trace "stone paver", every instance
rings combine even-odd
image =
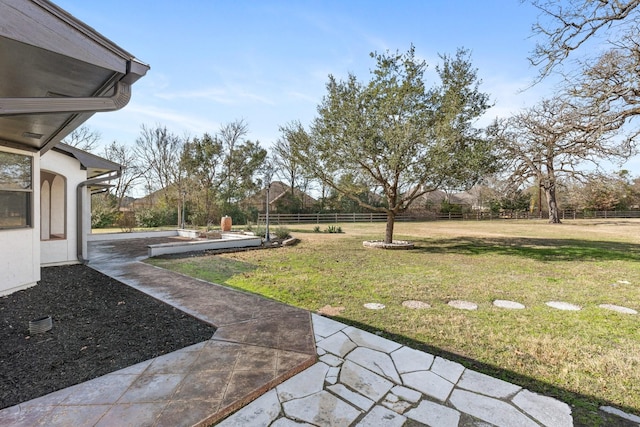
[[[573,420],[571,416],[571,410],[568,405],[555,399],[537,394],[531,392],[527,390],[521,390],[513,399],[513,403],[546,426],[551,427],[568,427],[573,425]]]
[[[221,427],[233,427],[256,426],[269,426],[279,415],[281,409],[277,394],[275,390],[271,390],[238,411],[231,417],[218,424]]]
[[[459,379],[465,369],[461,364],[444,359],[440,357],[436,357],[431,368],[432,372],[449,381],[455,384]]]
[[[406,347],[403,347],[391,353],[391,356],[398,372],[402,374],[403,373],[425,370],[429,370],[434,360],[434,356],[423,352]]]
[[[536,423],[514,407],[504,401],[484,396],[463,390],[455,390],[452,394],[450,400],[454,407],[460,411],[492,424],[499,426],[512,427],[539,427]]]
[[[355,344],[362,347],[366,347],[371,349],[389,353],[401,347],[401,345],[397,343],[368,332],[352,327],[347,327],[343,330]]]
[[[340,329],[336,323],[328,323],[320,316],[312,315],[314,327],[317,321],[327,338],[343,335],[340,339],[323,343],[327,347],[341,354],[319,352],[331,366],[320,361],[300,374],[301,380],[290,379],[277,388],[276,396],[285,396],[280,393],[283,389],[291,390],[294,383],[299,392],[289,391],[289,395],[306,396],[287,400],[280,398],[281,416],[272,426],[279,427],[306,425],[322,426],[395,427],[406,425],[422,425],[438,427],[486,426],[551,427],[571,426],[573,422],[569,405],[552,398],[536,394],[508,382],[465,368],[460,364],[397,344],[373,334],[344,325]],[[264,409],[264,413],[273,413],[273,402],[267,402]],[[346,339],[354,345],[345,351],[343,345]],[[387,374],[392,366],[399,378]],[[322,381],[324,390],[316,391]],[[285,424],[285,419],[289,421],[296,424]],[[317,343],[319,349],[324,339]],[[236,418],[240,412],[227,419]]]
[[[636,423],[640,426],[640,417],[635,415],[629,414],[626,413],[616,408],[609,406],[601,406],[600,409],[604,412],[611,414]]]
[[[317,363],[279,385],[276,388],[278,396],[281,401],[287,401],[293,399],[305,397],[323,390],[324,380],[330,367],[323,363]]]
[[[327,387],[327,389],[337,395],[361,409],[367,412],[374,405],[374,401],[358,393],[354,392],[347,388],[342,384],[337,384]]]
[[[341,369],[340,378],[340,382],[358,391],[365,396],[377,402],[395,385],[390,381],[377,374],[350,361],[345,361]]]
[[[521,390],[521,387],[515,385],[496,378],[491,377],[487,375],[466,369],[457,385],[457,386],[461,388],[483,394],[489,396],[500,398],[506,398]]]
[[[400,427],[406,422],[406,417],[403,416],[382,406],[375,406],[357,425],[357,427]]]
[[[348,337],[348,336],[341,331],[334,334],[318,342],[317,341],[317,345],[324,350],[337,356],[343,358],[351,351],[358,346]]]
[[[283,404],[283,410],[286,416],[319,426],[333,427],[334,426],[347,426],[353,423],[360,414],[360,411],[327,391],[323,391],[301,399],[294,399]]]
[[[447,398],[455,385],[430,371],[420,371],[418,372],[413,372],[401,375],[403,382],[406,386],[421,392],[421,393],[444,402]]]
[[[422,401],[417,407],[407,412],[406,416],[411,419],[425,424],[429,426],[440,427],[457,427],[459,424],[460,416],[460,412],[442,405],[427,401]]]
[[[363,347],[358,347],[349,354],[347,355],[346,359],[351,361],[396,383],[400,383],[400,378],[393,361],[388,354],[378,351]]]

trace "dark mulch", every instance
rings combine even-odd
[[[211,338],[216,328],[83,265],[42,268],[42,281],[34,287],[0,298],[0,409],[14,405],[103,375]],[[30,336],[28,322],[47,315],[52,315],[53,327],[51,331]]]

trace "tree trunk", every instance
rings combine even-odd
[[[395,213],[391,211],[388,211],[387,214],[386,232],[385,235],[385,243],[389,244],[393,242],[393,235],[395,220]]]
[[[556,199],[555,185],[553,183],[549,186],[544,188],[547,201],[548,208],[549,214],[549,223],[555,224],[559,224],[561,223],[559,215],[559,211]]]

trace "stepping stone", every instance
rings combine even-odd
[[[402,306],[407,308],[414,309],[426,309],[431,308],[431,305],[427,303],[422,301],[412,300],[402,301]]]
[[[455,308],[465,310],[476,310],[478,309],[478,305],[472,302],[461,300],[453,300],[448,302],[448,305]]]
[[[546,303],[547,306],[557,309],[561,310],[570,311],[577,311],[581,310],[582,307],[581,307],[577,305],[565,302],[555,301],[551,301]]]
[[[367,303],[363,305],[365,308],[373,310],[380,310],[385,308],[385,305],[380,303]]]
[[[621,306],[614,305],[608,304],[600,304],[598,307],[609,310],[615,311],[621,313],[634,315],[639,313],[636,310],[629,308]]]
[[[329,317],[338,316],[341,312],[345,310],[345,306],[334,307],[330,305],[326,305],[318,309],[318,314],[324,315]]]
[[[523,309],[526,307],[522,304],[517,302],[505,300],[495,300],[493,303],[494,306],[502,308],[511,309]]]

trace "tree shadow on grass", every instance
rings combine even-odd
[[[415,250],[425,253],[440,254],[453,253],[451,254],[482,255],[492,254],[501,255],[508,255],[544,261],[640,261],[640,244],[620,242],[568,239],[532,238],[498,238],[492,237],[482,238],[461,237],[449,239],[417,240]]]
[[[405,346],[453,361],[461,364],[465,367],[520,386],[535,393],[555,398],[570,405],[575,426],[637,427],[636,423],[617,417],[599,410],[600,406],[612,406],[628,413],[638,413],[640,409],[621,406],[593,396],[578,393],[541,381],[537,379],[454,353],[405,336],[382,331],[365,324],[349,319],[337,316],[331,318],[342,323],[376,334]]]

